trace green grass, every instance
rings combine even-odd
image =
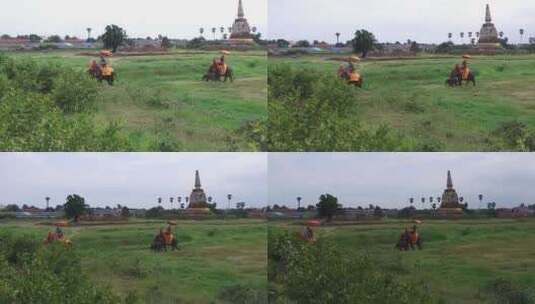
[[[405,226],[412,227],[413,223],[406,221],[387,221],[379,223],[342,226],[321,227],[317,230],[318,238],[327,238],[332,240],[343,249],[353,253],[358,252],[368,253],[385,268],[405,276],[423,280],[429,283],[432,293],[446,303],[479,303],[488,301],[489,297],[487,288],[490,282],[498,278],[508,279],[525,288],[535,287],[535,254],[533,250],[535,242],[535,220],[490,220],[426,221],[420,227],[420,232],[424,240],[424,250],[401,253],[393,248]],[[286,224],[274,224],[277,226],[299,231],[300,227]]]
[[[74,242],[74,248],[82,258],[83,269],[96,283],[109,283],[114,291],[124,296],[134,291],[144,303],[213,303],[219,293],[224,289],[231,286],[240,285],[262,292],[267,289],[266,266],[267,262],[266,251],[267,242],[266,227],[264,221],[248,220],[234,220],[232,221],[208,221],[198,222],[180,221],[176,227],[180,250],[175,252],[159,253],[152,252],[149,248],[152,239],[159,229],[166,226],[164,221],[132,222],[126,225],[89,226],[64,228],[64,233]],[[47,231],[54,227],[39,225],[35,222],[23,221],[0,222],[0,230],[12,231],[17,234],[25,234],[36,239],[45,239]]]
[[[192,52],[178,51],[164,56],[118,57],[110,59],[119,79],[114,87],[102,85],[95,118],[97,124],[113,121],[120,121],[127,132],[135,150],[140,151],[158,150],[158,142],[169,141],[177,146],[179,151],[226,151],[233,148],[228,145],[228,137],[233,137],[238,145],[237,149],[244,151],[250,149],[241,136],[234,132],[249,121],[267,118],[267,89],[266,78],[267,61],[264,51],[235,52],[226,59],[235,72],[235,83],[208,83],[201,81],[201,77],[211,63],[213,58],[220,55],[216,52]],[[78,55],[73,51],[46,52],[12,53],[17,57],[31,57],[41,61],[55,62],[85,70],[92,57]]]
[[[438,143],[446,151],[487,151],[495,148],[488,143],[495,137],[492,133],[501,123],[516,120],[525,123],[531,130],[535,129],[535,87],[532,82],[535,77],[535,56],[504,56],[476,56],[470,61],[472,70],[476,73],[478,83],[476,87],[449,88],[445,85],[445,81],[454,65],[461,62],[462,58],[452,57],[420,57],[402,60],[371,60],[360,63],[357,68],[365,78],[365,85],[355,102],[359,115],[354,119],[370,127],[376,127],[382,124],[387,124],[408,137]],[[317,69],[336,77],[336,72],[340,63],[321,56],[304,56],[295,58],[270,58],[270,65],[283,64],[299,68]]]

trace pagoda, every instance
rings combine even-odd
[[[453,186],[451,171],[447,171],[447,186],[442,195],[441,204],[439,210],[439,214],[445,216],[458,216],[463,214],[463,205],[459,202],[459,198],[457,193]]]
[[[202,188],[200,178],[199,172],[200,171],[196,170],[195,175],[195,181],[194,188],[191,193],[189,197],[189,203],[188,208],[184,211],[184,215],[190,218],[202,218],[210,214],[211,214],[208,203],[206,194]]]
[[[479,50],[486,51],[490,51],[502,48],[501,47],[500,41],[498,37],[498,32],[495,26],[492,22],[492,19],[490,10],[490,6],[488,3],[486,6],[485,22],[482,26],[477,47]]]
[[[232,26],[231,34],[229,39],[232,44],[248,44],[253,43],[253,36],[251,33],[251,28],[245,16],[242,0],[239,0],[238,9],[238,14]]]

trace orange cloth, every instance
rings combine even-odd
[[[417,243],[419,236],[417,232],[411,232],[410,235],[411,241],[413,244]]]
[[[112,75],[114,71],[112,67],[108,66],[102,68],[102,76],[110,76]]]
[[[462,71],[462,76],[463,80],[468,80],[468,77],[470,73],[470,69],[467,67],[465,68],[463,68]]]
[[[361,78],[360,74],[356,73],[358,72],[354,72],[349,74],[349,81],[352,82],[359,82]]]
[[[165,242],[168,246],[169,245],[171,244],[174,237],[172,233],[168,232],[165,232],[164,235]]]

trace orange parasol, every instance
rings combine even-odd
[[[100,53],[101,56],[108,57],[110,57],[114,54],[109,50],[101,50]]]
[[[54,225],[58,227],[68,227],[69,225],[70,224],[66,221],[59,221],[61,222],[56,222]]]
[[[348,58],[348,61],[351,62],[358,62],[362,60],[358,57],[356,56],[352,56]]]
[[[471,56],[467,54],[466,54],[461,57],[464,59],[472,59],[472,56]]]
[[[221,54],[226,55],[230,55],[231,54],[230,51],[224,50],[223,51],[222,49]]]
[[[309,226],[321,226],[321,221],[317,220],[309,220],[311,221],[307,221],[306,224]]]
[[[168,221],[167,223],[172,226],[176,226],[177,225],[176,221]]]
[[[424,223],[420,220],[414,220],[414,223],[417,224],[421,224]]]

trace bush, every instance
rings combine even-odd
[[[67,69],[58,76],[55,81],[54,87],[52,91],[52,99],[55,101],[56,105],[66,113],[77,113],[86,111],[92,108],[94,104],[98,91],[97,87],[97,83],[84,73],[77,73],[73,70]]]
[[[531,304],[535,303],[535,294],[534,290],[527,289],[520,286],[509,280],[500,278],[494,280],[489,283],[486,289],[486,293],[491,295],[495,303],[512,304]]]
[[[535,151],[535,132],[529,130],[527,126],[523,123],[518,121],[509,121],[501,124],[493,131],[492,135],[494,135],[498,139],[490,143],[498,150],[503,150],[524,151],[526,152],[531,151]]]
[[[120,299],[106,287],[99,287],[91,283],[81,272],[81,266],[80,259],[74,251],[58,244],[43,247],[36,241],[27,236],[16,238],[10,235],[2,234],[0,237],[3,241],[0,255],[0,303],[88,303],[120,303]],[[5,252],[15,252],[22,249],[16,262],[10,261]],[[23,247],[16,245],[25,243]]]
[[[335,244],[323,239],[314,244],[310,244],[290,235],[288,231],[280,232],[269,231],[268,259],[268,277],[270,281],[270,301],[278,301],[285,302],[284,297],[293,303],[434,303],[426,287],[422,288],[422,282],[413,282],[392,272],[380,269],[372,259],[365,255],[351,253],[339,249]]]
[[[354,118],[359,116],[357,111],[360,91],[331,75],[326,75],[310,69],[296,70],[286,66],[275,66],[270,69],[268,78],[269,94],[268,146],[270,151],[315,151],[319,152],[338,151],[394,151],[404,149],[400,136],[394,134],[386,125],[374,130],[368,130],[362,127]]]
[[[266,294],[265,290],[259,290],[240,285],[234,285],[221,289],[217,297],[222,303],[235,304],[257,304],[268,303]]]

